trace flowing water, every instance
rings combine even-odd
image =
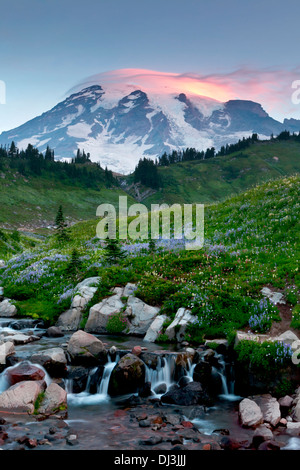
[[[96,393],[91,393],[91,384],[98,372],[98,367],[90,370],[85,390],[79,393],[74,393],[72,379],[64,379],[64,385],[67,392],[68,406],[68,424],[72,425],[72,429],[80,434],[80,443],[82,449],[130,448],[130,439],[136,438],[136,429],[131,428],[130,423],[123,427],[118,417],[120,412],[125,406],[125,401],[128,396],[122,396],[115,398],[111,398],[108,393],[111,374],[119,359],[118,353],[114,359],[109,355],[101,376],[96,387]],[[220,376],[222,387],[219,398],[214,406],[204,410],[200,407],[187,407],[186,416],[203,434],[210,435],[217,429],[229,429],[241,439],[249,440],[249,432],[240,426],[238,420],[238,403],[243,398],[234,394],[234,379],[226,372],[228,368],[222,355],[217,356],[218,363],[213,369],[213,374]],[[171,352],[169,347],[160,348],[157,344],[145,343],[149,352],[159,352],[156,367],[146,366],[146,372],[145,381],[151,383],[151,389],[154,397],[159,397],[175,384],[175,366],[176,354]],[[23,360],[29,360],[31,355],[49,348],[61,346],[67,342],[70,336],[68,334],[61,338],[48,338],[44,336],[39,340],[25,345],[16,346],[16,355]],[[20,321],[4,319],[0,319],[0,336],[18,332],[25,333],[39,334],[45,331],[40,324],[29,319]],[[98,336],[108,348],[113,345],[121,345],[123,349],[131,350],[135,345],[141,345],[141,340],[137,338]],[[196,365],[189,358],[184,374],[188,380],[192,381]],[[0,393],[7,389],[9,385],[6,377],[7,370],[17,366],[13,366],[4,370],[0,375]],[[286,449],[300,449],[300,438],[286,438]],[[44,368],[36,364],[44,371],[47,384],[51,383],[51,379]],[[31,425],[28,421],[25,425]]]

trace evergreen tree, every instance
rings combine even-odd
[[[78,250],[75,247],[72,251],[71,255],[71,259],[66,269],[66,274],[70,277],[76,280],[79,276],[82,268],[82,264]]]
[[[118,239],[111,238],[107,238],[106,245],[104,249],[104,259],[110,264],[114,264],[118,262],[120,260],[126,257],[126,255],[125,251],[121,248],[120,243]]]
[[[154,253],[156,249],[156,243],[154,239],[150,238],[148,245],[148,249],[150,253]]]
[[[62,207],[60,204],[55,220],[56,230],[56,238],[61,242],[66,241],[70,239],[69,234],[67,229],[67,225],[65,222]]]

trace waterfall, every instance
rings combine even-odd
[[[227,379],[226,368],[226,364],[223,355],[220,354],[216,356],[218,360],[218,364],[221,365],[219,369],[213,367],[213,371],[219,374],[221,378],[222,384],[222,392],[220,395],[220,397],[225,399],[234,401],[242,397],[240,397],[234,394],[234,382],[228,378]]]
[[[93,394],[90,393],[90,385],[92,377],[97,371],[98,369],[97,367],[92,370],[89,375],[85,391],[76,394],[72,392],[72,389],[70,389],[69,379],[66,380],[65,383],[66,390],[68,394],[68,402],[74,405],[94,405],[109,401],[110,397],[108,394],[108,390],[111,374],[114,368],[119,360],[119,356],[117,355],[113,363],[110,356],[108,354],[108,361],[105,365],[102,377],[97,387],[97,393]]]
[[[151,383],[151,390],[154,391],[159,385],[165,384],[167,391],[174,382],[173,378],[175,365],[175,357],[172,355],[168,355],[162,358],[158,356],[156,369],[153,369],[147,366],[146,367],[146,374],[145,381]]]
[[[191,380],[189,381],[193,381],[193,378],[194,370],[197,364],[192,364],[191,360],[189,358],[187,359],[188,369],[186,371],[186,376]]]

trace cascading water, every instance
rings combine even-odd
[[[157,365],[155,370],[150,367],[146,366],[146,374],[145,381],[151,383],[151,389],[155,394],[155,390],[164,384],[165,384],[167,390],[175,383],[174,380],[175,358],[173,355],[169,355],[162,358],[159,356],[157,360]]]
[[[90,386],[92,378],[98,369],[99,368],[94,368],[90,373],[88,378],[86,387],[85,391],[75,394],[72,390],[72,382],[69,378],[65,380],[65,386],[68,396],[68,403],[75,405],[93,405],[98,404],[109,401],[110,397],[108,394],[108,390],[111,374],[119,359],[118,354],[113,362],[110,356],[108,356],[108,361],[105,365],[102,377],[97,387],[97,393],[93,394],[90,393]]]
[[[219,368],[213,367],[213,373],[217,373],[220,376],[222,384],[222,392],[220,395],[220,397],[225,399],[234,401],[240,398],[240,397],[234,394],[234,382],[230,380],[227,378],[226,369],[226,364],[223,355],[220,354],[215,357],[218,359]]]

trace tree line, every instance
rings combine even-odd
[[[55,177],[56,180],[69,181],[73,184],[82,185],[82,186],[96,189],[100,186],[110,187],[119,183],[111,171],[106,168],[102,168],[99,162],[96,163],[91,161],[90,154],[78,149],[76,155],[70,162],[55,160],[54,150],[47,146],[46,151],[42,153],[30,143],[25,150],[19,150],[13,140],[9,147],[3,146],[0,147],[0,171],[7,167],[16,171],[25,177],[30,176],[34,176]]]

